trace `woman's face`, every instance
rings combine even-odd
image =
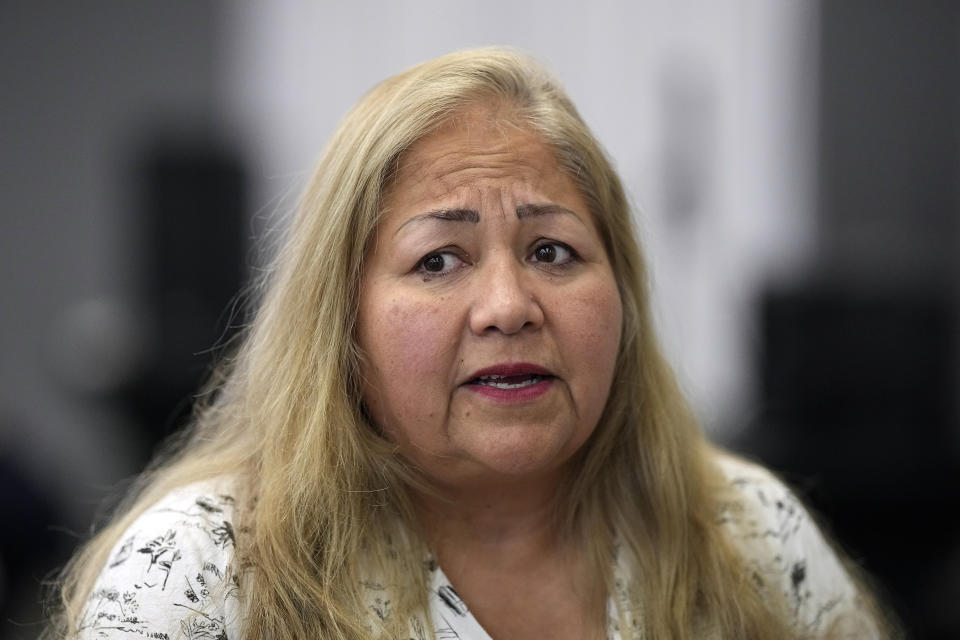
[[[442,485],[461,486],[478,481],[540,476],[558,473],[594,430],[609,394],[621,332],[621,301],[605,248],[583,198],[538,136],[494,119],[491,110],[475,106],[404,154],[395,180],[384,199],[383,217],[366,256],[360,299],[357,340],[365,354],[363,397],[369,414],[406,459]]]

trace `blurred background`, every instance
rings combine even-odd
[[[234,330],[236,293],[268,256],[264,236],[281,231],[316,157],[345,111],[373,84],[407,66],[458,48],[501,43],[528,49],[554,70],[615,162],[630,191],[653,272],[656,309],[665,345],[705,426],[718,440],[782,473],[821,515],[841,545],[876,577],[888,601],[916,638],[960,638],[960,438],[958,310],[960,279],[960,3],[868,1],[592,2],[590,8],[558,0],[464,2],[170,1],[149,3],[0,0],[0,442],[0,638],[34,638],[39,631],[41,583],[87,534],[101,501],[147,462],[159,439],[177,429],[215,353],[210,349]]]

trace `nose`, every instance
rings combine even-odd
[[[525,329],[535,329],[542,326],[544,318],[543,310],[533,290],[530,274],[525,273],[525,267],[511,255],[498,257],[481,266],[477,274],[475,294],[469,320],[471,331],[477,335],[482,335],[497,332],[507,335],[515,334]]]

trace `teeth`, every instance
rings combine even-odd
[[[529,377],[517,382],[507,382],[502,380],[508,376],[497,375],[486,375],[478,377],[478,383],[482,385],[502,389],[516,389],[521,388],[535,384],[542,380],[542,376],[538,375],[530,375]]]

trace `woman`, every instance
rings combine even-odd
[[[791,494],[765,471],[716,451],[700,434],[653,337],[643,265],[620,180],[565,94],[539,66],[517,52],[489,49],[456,53],[420,65],[383,82],[359,103],[340,126],[315,173],[242,345],[217,378],[188,439],[143,476],[138,491],[67,569],[63,613],[53,631],[85,637],[394,638],[670,638],[874,637],[882,630],[866,598]]]

